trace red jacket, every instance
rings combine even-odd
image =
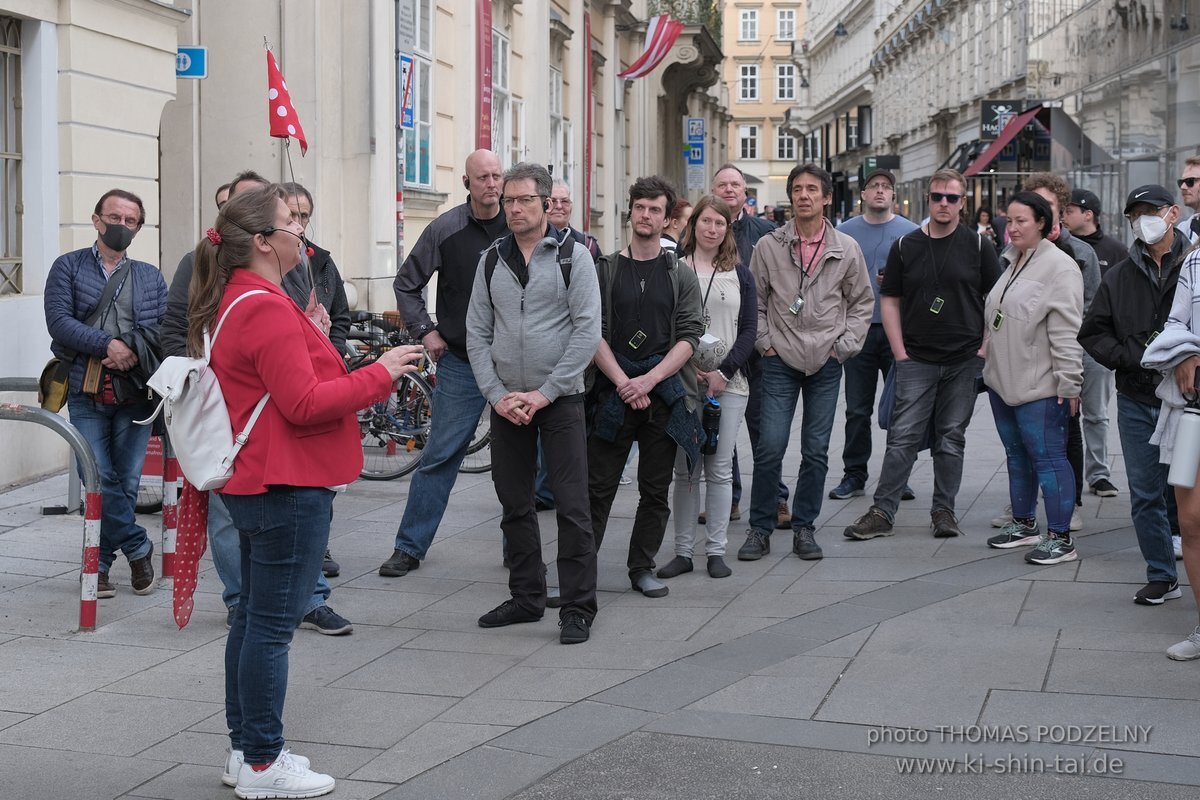
[[[235,298],[253,289],[264,289],[269,293],[246,298],[229,315],[212,350],[211,364],[219,380],[235,431],[241,430],[264,392],[272,394],[236,461],[233,476],[221,492],[236,495],[263,494],[271,485],[314,487],[348,484],[357,478],[364,462],[355,411],[387,397],[393,384],[385,366],[374,364],[350,373],[330,341],[281,288],[245,269],[234,270],[219,307],[218,320]]]

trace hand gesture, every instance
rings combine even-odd
[[[404,375],[416,371],[417,366],[423,355],[422,347],[416,345],[407,345],[391,348],[380,355],[376,362],[387,368],[393,382],[397,381]]]

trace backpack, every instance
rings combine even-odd
[[[252,295],[268,293],[263,290],[255,290],[244,293],[234,300],[221,317],[210,339],[207,327],[204,332],[204,356],[199,358],[177,356],[167,357],[147,382],[163,398],[151,416],[136,424],[149,424],[162,412],[168,436],[183,474],[196,489],[204,491],[222,488],[232,476],[235,460],[270,397],[268,392],[259,400],[243,430],[235,436],[229,414],[217,376],[210,366],[211,351],[225,320],[239,302]]]
[[[559,246],[557,259],[564,282],[565,288],[569,289],[574,247],[576,240],[570,236],[566,236]],[[498,250],[496,246],[492,246],[487,252],[484,263],[485,281],[488,291],[489,303],[492,299],[491,283],[498,261]]]

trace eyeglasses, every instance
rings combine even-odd
[[[573,205],[572,199],[568,198],[550,198],[549,202],[553,206],[569,206]]]
[[[543,196],[534,194],[536,195],[527,195],[511,197],[506,196],[501,198],[501,203],[504,208],[510,208],[515,204],[525,207],[529,207],[543,199]]]
[[[108,214],[100,217],[107,225],[123,225],[128,228],[135,229],[141,224],[139,217],[124,217],[118,214]]]
[[[884,181],[877,181],[869,184],[864,188],[868,191],[877,190],[890,190],[893,188],[890,182]]]
[[[963,194],[934,192],[930,192],[929,196],[931,203],[940,203],[944,201],[951,205],[957,204],[963,197]]]
[[[1185,187],[1189,189],[1193,188],[1197,182],[1200,182],[1200,178],[1194,177],[1180,178],[1177,183],[1180,189]]]

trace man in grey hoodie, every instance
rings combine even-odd
[[[538,522],[533,500],[539,435],[543,444],[558,517],[558,568],[561,591],[560,640],[565,645],[586,642],[596,611],[596,558],[588,494],[587,449],[583,401],[584,371],[595,354],[601,335],[601,300],[594,262],[586,247],[548,223],[551,176],[543,166],[522,162],[505,173],[500,197],[511,234],[496,241],[483,255],[476,273],[466,319],[468,356],[480,390],[491,406],[492,477],[503,511],[501,526],[507,540],[511,598],[479,619],[479,626],[487,628],[540,620],[546,606],[546,586]]]

